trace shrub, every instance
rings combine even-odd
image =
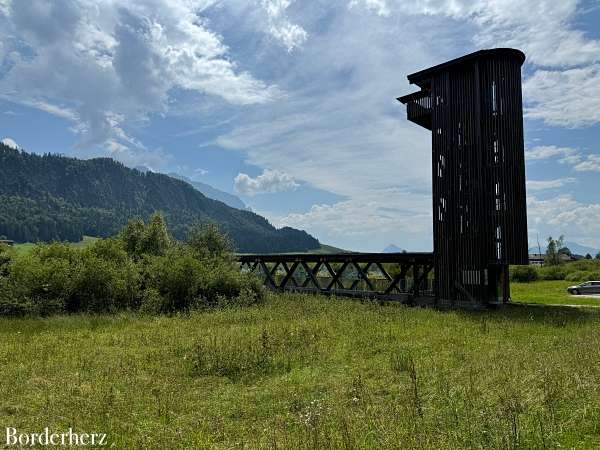
[[[566,271],[560,266],[548,266],[540,268],[540,278],[544,280],[564,280],[566,276]]]
[[[147,314],[159,314],[169,312],[169,306],[165,300],[156,289],[152,288],[143,290],[141,297],[140,312]]]
[[[67,300],[67,309],[72,312],[84,311],[91,312],[110,312],[120,309],[136,307],[139,303],[139,272],[133,263],[129,261],[123,264],[107,259],[100,258],[94,255],[92,250],[83,252],[81,260],[77,266],[73,276],[71,293]]]
[[[169,238],[162,215],[154,215],[148,225],[140,221],[131,221],[117,238],[99,240],[84,249],[60,243],[38,244],[31,252],[20,255],[11,254],[0,248],[0,315],[50,314],[60,312],[111,312],[123,309],[139,309],[143,312],[155,314],[177,311],[203,306],[227,304],[252,304],[264,299],[264,290],[258,278],[248,274],[242,274],[234,261],[229,240],[210,225],[192,230],[188,244],[175,243]]]
[[[538,272],[536,268],[532,266],[514,266],[510,268],[511,272],[510,273],[510,277],[511,281],[520,282],[529,282],[534,281],[538,279]]]
[[[149,255],[160,256],[165,254],[172,244],[172,240],[169,235],[167,225],[163,216],[159,213],[155,213],[150,219],[149,223],[145,224],[143,220],[139,219],[131,220],[124,228],[119,235],[119,239],[123,242],[126,252],[131,256],[137,259],[144,255]]]
[[[10,272],[7,278],[7,284],[12,293],[13,298],[30,304],[31,313],[38,311],[43,314],[57,312],[63,310],[66,299],[71,295],[74,263],[77,257],[76,250],[66,245],[54,243],[47,245],[37,245],[30,254],[17,256],[10,264]]]
[[[0,243],[0,277],[8,276],[9,271],[9,267],[11,260],[11,255],[10,250],[8,246]]]
[[[565,278],[565,280],[578,282],[585,281],[589,278],[590,272],[584,271],[576,271],[568,274]]]
[[[147,281],[149,287],[155,290],[163,298],[162,309],[166,311],[184,310],[195,304],[203,302],[203,285],[207,279],[206,268],[196,259],[189,255],[176,251],[172,251],[164,257],[156,257],[148,260]]]
[[[227,235],[220,232],[218,226],[212,223],[195,225],[189,232],[186,243],[192,253],[196,258],[204,260],[217,262],[224,259],[231,260],[233,253],[233,244]]]
[[[592,271],[594,272],[590,272],[589,276],[589,280],[598,281],[600,281],[600,271]]]

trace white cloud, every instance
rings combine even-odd
[[[235,190],[240,194],[251,196],[264,193],[271,193],[292,190],[300,186],[291,176],[284,172],[280,171],[267,169],[260,175],[254,178],[244,173],[240,173],[235,177],[234,184]]]
[[[532,119],[540,119],[551,125],[570,127],[578,127],[589,126],[600,123],[600,64],[595,64],[584,67],[565,70],[537,70],[523,85],[524,95],[527,101],[525,109],[525,116]]]
[[[600,172],[600,155],[591,154],[586,156],[588,157],[583,158],[574,165],[574,170],[581,172]]]
[[[19,147],[17,143],[11,138],[7,137],[4,137],[1,142],[5,145],[14,149],[19,149]]]
[[[440,15],[452,18],[472,21],[479,29],[474,39],[475,44],[480,47],[504,46],[521,48],[527,53],[529,61],[537,65],[565,67],[600,61],[600,40],[587,38],[582,31],[576,29],[573,24],[577,15],[578,0],[527,0],[526,7],[522,0],[417,0],[411,3],[398,0],[394,0],[395,8],[406,14]]]
[[[558,233],[566,234],[570,239],[577,236],[586,237],[595,236],[597,240],[600,235],[600,203],[584,203],[577,201],[572,195],[560,195],[553,198],[541,200],[533,196],[528,198],[528,220],[530,228],[543,229],[553,229],[555,234]]]
[[[301,46],[308,38],[308,33],[300,26],[291,22],[286,15],[286,11],[292,3],[292,0],[261,0],[261,4],[267,13],[270,34],[276,39],[281,42],[284,47],[290,52],[296,48]]]
[[[351,0],[349,4],[349,8],[356,8],[354,7],[362,6],[369,10],[376,12],[379,16],[388,17],[391,13],[390,9],[386,0]]]
[[[8,69],[0,80],[0,92],[4,99],[34,107],[68,119],[76,123],[73,129],[80,134],[80,147],[101,146],[113,151],[116,143],[130,148],[135,145],[129,131],[132,125],[143,123],[151,114],[164,113],[173,108],[171,92],[177,89],[213,96],[231,104],[244,105],[268,102],[282,94],[278,88],[256,79],[248,72],[237,67],[221,37],[210,30],[202,15],[204,10],[216,2],[212,0],[133,0],[128,2],[80,0],[31,1],[2,2],[7,14],[0,15],[0,42],[10,46],[0,64]]]
[[[381,192],[371,192],[363,196],[354,198],[331,205],[326,204],[314,205],[307,213],[292,213],[276,221],[277,225],[299,227],[311,230],[326,230],[334,237],[361,236],[374,238],[374,234],[384,235],[400,230],[407,235],[417,233],[428,233],[431,229],[431,201],[428,195],[410,195],[406,192],[395,192],[388,190]],[[387,201],[381,201],[383,197]]]
[[[370,9],[378,10],[374,5],[382,5],[387,15],[392,11],[408,15],[441,16],[472,23],[477,28],[472,40],[476,47],[514,47],[523,50],[527,56],[527,62],[538,67],[534,74],[524,84],[527,117],[544,120],[547,124],[571,127],[589,126],[600,122],[600,58],[600,40],[589,37],[575,26],[579,11],[579,0],[528,0],[525,5],[522,0],[417,0],[409,3],[399,0],[351,0],[350,5],[361,4],[370,5]]]
[[[559,157],[568,158],[573,156],[577,153],[576,149],[568,147],[559,147],[552,145],[547,146],[537,146],[531,149],[526,149],[525,154],[526,160],[531,161],[541,160],[550,158],[555,157]]]
[[[527,191],[538,191],[561,188],[569,184],[575,183],[577,179],[568,177],[570,178],[563,178],[552,180],[527,180]]]
[[[600,155],[594,154],[584,154],[580,151],[576,149],[568,147],[559,147],[551,145],[549,146],[538,146],[525,151],[526,161],[533,162],[553,158],[558,158],[558,163],[571,165],[575,171],[582,172],[600,172]],[[531,186],[535,186],[537,182],[533,181]]]

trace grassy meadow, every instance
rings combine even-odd
[[[69,245],[75,248],[85,248],[98,241],[100,238],[88,236],[84,236],[80,242],[69,243]],[[15,244],[13,247],[18,254],[25,254],[32,251],[37,244],[28,242],[29,243],[23,243]]]
[[[108,433],[114,449],[225,449],[238,448],[321,449],[330,448],[353,449],[592,449],[600,447],[600,310],[585,308],[515,306],[487,312],[448,312],[312,296],[270,294],[264,304],[247,307],[218,308],[168,316],[148,316],[125,312],[114,315],[77,315],[46,318],[0,319],[0,427],[12,426],[28,432],[50,429]]]
[[[564,305],[579,305],[600,306],[600,296],[595,297],[585,296],[577,296],[571,295],[566,291],[567,287],[578,284],[578,282],[561,280],[545,280],[526,283],[511,282],[511,295],[514,302]]]

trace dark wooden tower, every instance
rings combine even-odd
[[[437,298],[441,305],[461,305],[465,303],[479,305],[507,302],[510,296],[508,272],[508,264],[528,264],[528,252],[521,77],[521,68],[526,56],[519,50],[502,48],[479,51],[445,63],[408,75],[409,82],[418,86],[422,90],[397,99],[406,105],[409,120],[432,131],[433,211],[434,257]]]

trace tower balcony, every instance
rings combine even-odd
[[[431,131],[432,128],[432,100],[430,91],[426,90],[422,90],[411,94],[400,97],[397,100],[406,105],[407,109],[407,119]]]

